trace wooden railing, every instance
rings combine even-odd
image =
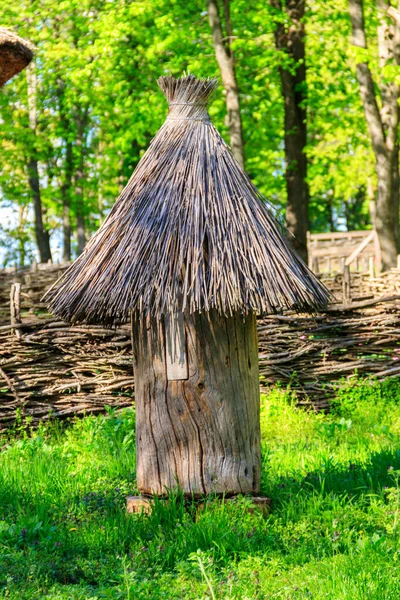
[[[369,272],[372,277],[380,271],[381,257],[379,243],[375,230],[361,230],[359,231],[336,232],[313,234],[308,233],[308,245],[309,265],[312,270],[317,273],[324,272],[328,273],[343,272],[345,266],[349,266],[353,270],[359,272]]]

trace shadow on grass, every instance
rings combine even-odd
[[[151,578],[176,569],[178,565],[190,571],[190,556],[199,549],[211,555],[216,565],[223,565],[240,557],[265,555],[294,566],[337,553],[348,553],[356,542],[354,535],[360,529],[358,520],[365,518],[368,502],[373,495],[381,497],[381,504],[385,503],[385,486],[393,486],[394,479],[390,468],[400,469],[400,451],[384,451],[371,453],[367,464],[350,464],[346,467],[332,459],[325,461],[321,468],[304,476],[296,475],[267,480],[263,490],[272,500],[272,510],[265,520],[260,514],[251,514],[246,508],[246,499],[224,505],[219,501],[207,503],[205,510],[198,512],[192,507],[185,511],[183,496],[177,493],[169,504],[158,502],[151,517],[126,515],[122,505],[97,503],[86,494],[83,499],[69,498],[76,508],[69,515],[63,514],[44,498],[39,508],[27,497],[21,502],[18,489],[8,489],[8,496],[16,500],[16,510],[0,532],[0,587],[11,576],[16,584],[23,582],[30,572],[37,581],[95,585],[122,581],[125,565]],[[357,515],[349,515],[345,530],[340,531],[340,540],[335,539],[338,532],[331,530],[333,514],[351,512],[350,505],[355,505],[361,497]],[[38,518],[34,518],[36,509]]]
[[[265,475],[262,485],[262,491],[273,500],[273,508],[282,503],[288,502],[294,494],[301,492],[306,495],[318,493],[324,495],[334,494],[339,495],[347,495],[348,498],[356,501],[361,496],[366,494],[380,494],[385,487],[393,486],[393,479],[392,470],[400,470],[400,450],[394,451],[383,451],[371,453],[367,464],[350,463],[345,468],[342,463],[337,463],[333,458],[325,461],[321,468],[303,475],[282,476],[272,482],[267,480],[269,475]]]

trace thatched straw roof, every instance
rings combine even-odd
[[[180,308],[191,312],[215,309],[224,314],[231,314],[235,311],[269,313],[288,307],[300,310],[315,310],[327,304],[329,293],[290,247],[277,221],[268,208],[264,199],[233,157],[229,148],[210,121],[206,105],[218,81],[187,76],[180,79],[161,77],[158,82],[169,103],[168,117],[150,145],[106,220],[87,245],[84,252],[55,284],[45,297],[52,311],[68,321],[111,324],[128,318],[131,310],[160,315]]]
[[[4,85],[10,78],[24,69],[31,61],[33,57],[33,51],[34,47],[31,43],[24,40],[12,32],[0,26],[0,87]]]

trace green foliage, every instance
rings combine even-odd
[[[206,3],[202,1],[95,2],[68,0],[56,3],[49,0],[22,1],[19,5],[0,0],[2,22],[37,45],[38,101],[38,124],[35,139],[28,127],[27,86],[25,71],[5,85],[0,98],[2,160],[0,167],[1,202],[7,206],[26,207],[32,203],[27,178],[27,163],[34,152],[39,160],[45,224],[59,245],[64,201],[69,200],[73,230],[76,213],[82,203],[88,233],[96,230],[165,117],[167,106],[155,82],[158,76],[169,73],[178,76],[185,70],[204,76],[219,76],[206,11]],[[309,181],[311,192],[311,222],[313,231],[322,231],[346,225],[349,229],[369,227],[368,202],[376,187],[374,162],[355,75],[355,56],[350,44],[350,26],[347,2],[326,3],[319,0],[308,4],[306,15],[309,155]],[[261,191],[279,208],[283,209],[286,201],[283,142],[283,104],[278,68],[292,68],[287,55],[276,51],[274,43],[274,20],[286,17],[259,0],[249,5],[243,0],[231,0],[231,15],[233,30],[232,46],[240,93],[247,171]],[[367,58],[376,73],[376,11],[373,3],[365,2],[370,46]],[[220,86],[211,109],[212,118],[224,136],[228,138],[224,92]],[[19,258],[18,244],[4,231],[11,261]],[[384,75],[390,79],[399,77],[397,67]],[[72,162],[67,161],[69,144],[72,148]],[[24,240],[26,252],[30,251],[29,241]],[[84,176],[80,180],[78,173],[82,166]]]
[[[234,503],[207,499],[202,508],[186,503],[179,493],[172,493],[168,503],[157,501],[151,516],[125,514],[125,495],[135,493],[134,410],[108,411],[108,415],[77,419],[66,425],[51,423],[34,430],[20,422],[15,431],[0,440],[0,598],[52,599],[199,599],[211,598],[260,600],[264,598],[394,600],[400,596],[399,560],[400,506],[400,387],[395,381],[382,383],[358,382],[338,392],[333,412],[327,416],[295,408],[293,393],[275,389],[262,399],[263,492],[273,500],[269,516],[247,511],[248,498],[238,498]]]

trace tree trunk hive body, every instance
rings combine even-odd
[[[184,337],[177,335],[177,344],[185,344],[177,354],[177,373],[171,367],[169,343],[169,325],[167,320],[151,317],[133,321],[133,337],[135,349],[135,384],[137,452],[137,483],[141,493],[161,495],[178,486],[188,495],[254,493],[259,492],[260,466],[259,387],[257,337],[254,314],[245,317],[238,313],[231,317],[220,316],[215,310],[204,314],[185,315],[183,322]],[[184,376],[184,379],[170,379]]]

